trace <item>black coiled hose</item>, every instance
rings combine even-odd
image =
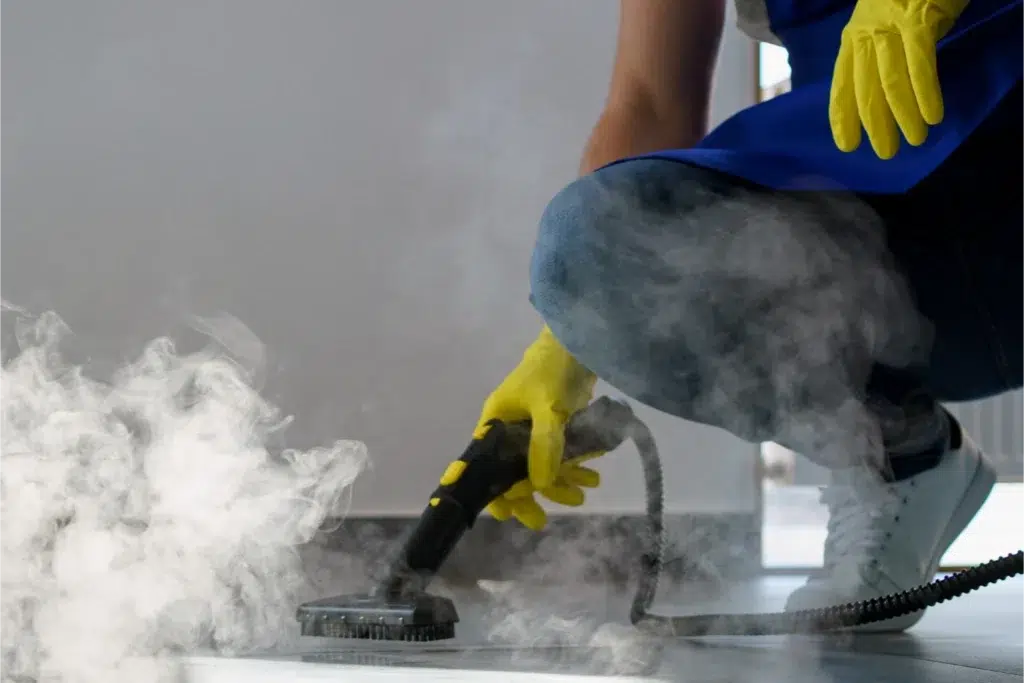
[[[641,571],[630,613],[631,623],[644,631],[663,636],[691,637],[717,635],[769,635],[826,632],[887,620],[922,610],[988,585],[1024,573],[1024,551],[1020,551],[905,591],[869,600],[847,603],[823,608],[772,613],[714,614],[675,616],[653,614],[648,611],[654,600],[661,572],[664,543],[664,497],[662,468],[657,446],[647,426],[632,415],[625,426],[628,436],[635,444],[642,464],[646,495],[648,530],[647,547],[641,556]]]

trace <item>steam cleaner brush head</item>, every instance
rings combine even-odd
[[[303,636],[395,641],[428,642],[453,638],[458,618],[454,603],[449,599],[425,593],[395,596],[371,595],[339,596],[312,601],[299,606],[297,616]]]

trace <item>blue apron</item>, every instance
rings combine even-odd
[[[865,135],[858,150],[846,154],[835,147],[828,120],[828,104],[833,67],[841,35],[855,4],[847,0],[767,0],[773,32],[788,50],[792,74],[792,92],[742,111],[721,124],[693,148],[661,151],[632,158],[658,158],[684,162],[729,173],[768,187],[783,190],[843,190],[868,193],[899,193],[907,190],[929,175],[981,124],[1003,98],[1022,78],[1022,0],[973,0],[938,49],[938,64],[945,108],[944,121],[929,130],[927,141],[916,149],[903,141],[895,158],[885,161],[876,158]]]

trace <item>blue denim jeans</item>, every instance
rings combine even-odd
[[[543,215],[531,267],[531,300],[555,335],[575,357],[618,390],[663,412],[725,429],[748,441],[778,441],[827,466],[840,466],[898,433],[906,416],[935,409],[939,402],[979,399],[1022,386],[1022,179],[1021,94],[1018,86],[994,115],[935,173],[907,194],[862,196],[771,191],[723,174],[672,161],[640,160],[611,165],[574,181],[553,199]]]

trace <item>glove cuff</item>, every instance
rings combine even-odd
[[[545,326],[535,342],[528,348],[524,357],[529,357],[535,354],[557,358],[559,363],[567,370],[567,379],[572,386],[577,386],[591,394],[597,379],[596,374],[584,366],[562,346],[549,327]]]

